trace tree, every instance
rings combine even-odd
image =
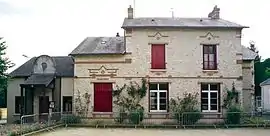
[[[5,101],[5,97],[7,88],[8,75],[7,72],[8,69],[13,67],[14,66],[14,62],[13,64],[6,56],[5,58],[6,53],[5,51],[7,48],[6,43],[3,39],[3,37],[0,37],[0,99]]]

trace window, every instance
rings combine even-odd
[[[165,45],[163,44],[153,44],[151,48],[151,68],[154,69],[165,69]]]
[[[15,113],[18,114],[21,112],[21,106],[22,108],[21,101],[21,97],[23,99],[24,97],[19,96],[15,96]],[[24,101],[25,100],[23,100],[23,101]]]
[[[150,93],[150,112],[167,112],[167,107],[168,99],[167,101],[168,95],[168,83],[150,83],[149,87]]]
[[[204,112],[218,112],[219,110],[220,99],[219,94],[220,96],[219,91],[220,85],[218,84],[201,84],[201,110]]]
[[[71,113],[72,111],[72,96],[63,96],[63,112],[67,113]]]
[[[203,69],[206,70],[216,70],[217,68],[217,61],[216,57],[217,59],[216,45],[203,45]]]

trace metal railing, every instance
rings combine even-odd
[[[50,127],[51,126],[55,125],[61,122],[62,113],[60,112],[54,112],[50,113],[45,113],[39,114],[25,115],[21,116],[20,121],[20,128],[19,133],[22,135],[24,133],[30,132],[41,129]]]
[[[253,126],[270,125],[270,113],[264,112],[254,114],[251,112],[236,112],[214,113],[193,112],[175,113],[121,113],[117,112],[109,113],[99,113],[89,112],[81,115],[75,114],[70,114],[65,116],[63,124],[64,123],[68,125],[71,124],[86,124],[96,126],[121,125],[126,126],[130,125],[132,126],[136,125],[149,126],[153,126],[157,125],[162,126],[176,126],[180,127],[197,126],[210,126],[214,127],[221,126],[227,127],[232,126],[255,125]]]
[[[121,127],[163,127],[161,126],[167,127],[184,128],[192,126],[193,127],[219,127],[242,126],[265,126],[270,125],[270,112],[263,112],[255,114],[250,113],[246,112],[236,112],[214,113],[193,112],[175,113],[158,113],[126,112],[99,113],[93,112],[86,112],[82,114],[75,113],[69,112],[64,113],[58,112],[49,113],[41,114],[25,115],[21,117],[21,120],[19,133],[22,134],[32,131],[45,128],[49,131],[52,130],[48,127],[60,124],[64,124],[65,126],[72,125],[86,125],[96,127],[105,127],[110,126]]]

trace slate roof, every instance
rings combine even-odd
[[[70,56],[55,56],[57,57],[52,57],[56,64],[56,76],[67,77],[73,77],[74,75],[74,61],[72,57]],[[37,57],[34,57],[10,73],[9,76],[14,77],[27,77],[31,75],[33,68],[34,62]]]
[[[258,55],[258,54],[252,51],[246,47],[244,46],[242,46],[242,48],[243,60],[254,60]]]
[[[269,78],[261,83],[260,82],[260,86],[270,85],[270,78]]]
[[[87,37],[69,54],[72,55],[88,55],[105,54],[124,54],[125,52],[125,50],[124,37]]]
[[[45,87],[49,87],[47,86],[52,82],[55,77],[55,75],[53,74],[34,74],[29,77],[27,79],[24,83],[23,85],[44,85]]]
[[[131,19],[125,18],[123,23],[122,28],[139,28],[152,27],[156,28],[161,27],[165,27],[184,28],[248,28],[247,26],[243,26],[239,24],[234,23],[226,20],[221,19],[201,18],[183,18],[155,17],[150,17],[146,18],[135,18]]]

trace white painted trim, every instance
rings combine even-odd
[[[150,105],[150,109],[151,109],[151,93],[154,92],[152,93],[157,93],[157,110],[151,110],[149,111],[152,112],[167,112],[167,110],[159,110],[160,106],[160,93],[162,92],[166,92],[166,107],[168,107],[168,102],[167,104],[168,98],[167,94],[168,96],[168,90],[159,90],[159,87],[160,83],[156,83],[157,85],[157,90],[150,90],[149,93],[150,91],[149,98],[150,96],[149,100],[150,99],[149,103]],[[168,87],[169,89],[169,86]]]
[[[208,90],[203,90],[200,92],[205,93],[209,94],[208,95],[208,110],[202,110],[202,112],[218,112],[219,108],[218,104],[219,106],[219,94],[218,90],[211,90],[210,85],[211,87],[211,83],[209,83],[208,86]],[[217,110],[210,110],[211,108],[211,98],[210,93],[212,93],[210,92],[217,93]]]

